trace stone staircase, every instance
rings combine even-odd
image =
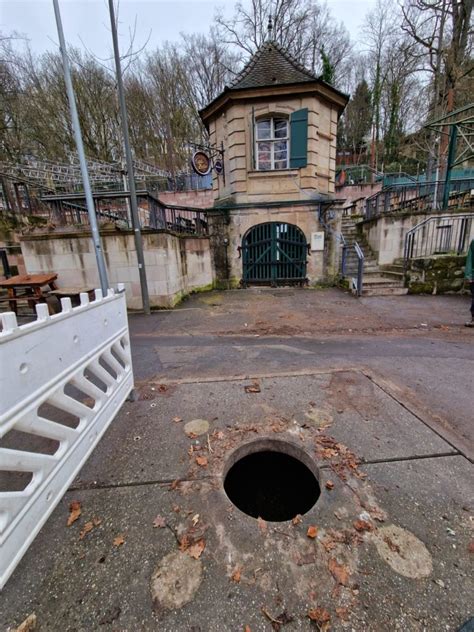
[[[343,217],[341,230],[348,247],[346,263],[346,272],[345,277],[349,279],[357,278],[358,258],[352,244],[357,241],[364,255],[364,261],[363,296],[372,296],[405,295],[409,291],[404,286],[404,279],[403,266],[398,264],[388,266],[380,267],[366,239],[357,228],[355,221],[350,217]]]

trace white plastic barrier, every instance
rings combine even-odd
[[[105,298],[100,290],[95,290],[95,300],[90,303],[87,294],[81,294],[81,305],[72,309],[70,298],[62,299],[62,312],[51,317],[45,304],[36,305],[37,320],[19,327],[13,312],[1,314],[3,328],[0,332],[0,589],[2,587],[117,413],[133,387],[133,378],[124,288],[120,286],[117,294],[111,289]]]

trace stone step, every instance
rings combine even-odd
[[[405,270],[403,265],[384,265],[380,266],[381,271],[393,274],[399,274],[404,275]]]
[[[364,261],[364,269],[368,269],[370,267],[377,269],[378,272],[380,269],[375,259],[371,258],[365,258]],[[356,257],[347,257],[346,260],[346,265],[358,265],[358,261],[359,261],[358,257],[354,256]]]
[[[397,295],[399,296],[408,294],[408,288],[400,287],[385,287],[381,286],[379,287],[363,287],[362,296],[366,297],[373,296],[392,296]]]
[[[401,272],[389,270],[384,268],[380,268],[380,271],[383,276],[401,280],[402,282],[404,278],[404,276],[405,276],[403,271]]]

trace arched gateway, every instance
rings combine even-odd
[[[306,279],[306,264],[308,248],[305,236],[301,229],[292,224],[277,222],[268,222],[253,226],[245,234],[242,240],[242,251],[243,271],[242,284],[267,284],[271,285],[305,283]]]

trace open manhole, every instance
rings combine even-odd
[[[281,441],[268,440],[245,445],[234,453],[224,481],[225,492],[234,505],[247,515],[269,521],[281,522],[290,520],[298,514],[303,515],[313,507],[320,495],[320,489],[313,464],[307,454],[292,444]]]

